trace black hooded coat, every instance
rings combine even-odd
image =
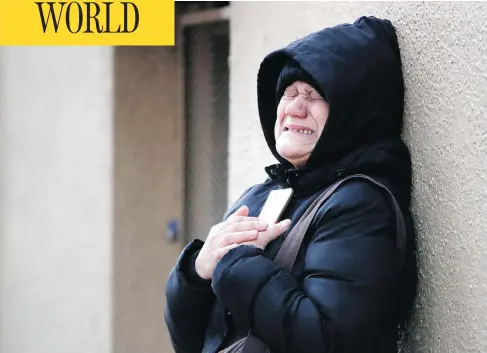
[[[228,211],[224,218],[243,205],[248,205],[251,216],[258,216],[269,192],[280,187],[293,186],[295,194],[283,217],[291,219],[294,225],[314,199],[327,187],[342,177],[357,173],[369,175],[386,185],[392,191],[400,206],[406,223],[407,241],[404,265],[398,266],[399,252],[396,247],[396,218],[393,205],[384,191],[366,180],[352,180],[345,183],[323,204],[308,231],[291,274],[272,261],[287,233],[270,243],[264,251],[252,246],[240,246],[228,252],[214,270],[212,281],[202,280],[194,271],[194,261],[203,243],[197,239],[187,245],[170,275],[166,287],[166,321],[175,351],[179,353],[214,353],[246,335],[249,329],[275,352],[286,353],[397,353],[398,326],[405,321],[411,309],[416,287],[416,267],[413,224],[410,213],[411,165],[409,151],[401,139],[404,92],[400,53],[394,28],[390,22],[372,17],[362,17],[354,23],[325,29],[298,40],[264,58],[258,74],[258,103],[262,128],[269,147],[280,163],[266,168],[269,178],[262,183],[249,188]],[[274,134],[276,115],[276,83],[283,66],[290,60],[299,65],[315,80],[330,105],[329,116],[322,134],[305,167],[297,170],[276,152]],[[202,236],[210,231],[202,229]]]

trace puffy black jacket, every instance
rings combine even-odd
[[[352,180],[340,187],[320,209],[309,229],[291,274],[272,261],[287,233],[270,243],[264,251],[251,246],[241,246],[232,250],[217,264],[212,281],[203,281],[194,271],[194,261],[203,243],[196,239],[185,248],[169,277],[166,288],[166,321],[176,353],[214,353],[246,335],[249,329],[271,347],[273,352],[386,353],[397,352],[398,325],[403,323],[411,309],[416,287],[416,265],[414,253],[414,230],[409,210],[411,179],[411,164],[408,149],[400,139],[404,93],[399,49],[394,29],[389,21],[363,17],[350,25],[342,25],[312,34],[268,55],[261,65],[258,77],[258,95],[260,119],[270,149],[280,163],[266,168],[270,179],[248,189],[236,204],[231,207],[224,218],[243,204],[249,207],[251,216],[258,216],[270,190],[290,185],[297,191],[283,217],[291,219],[293,226],[316,197],[333,182],[347,175],[358,173],[370,175],[385,184],[394,194],[402,209],[408,235],[404,266],[398,267],[399,252],[396,248],[396,219],[393,206],[384,191],[366,181]],[[321,137],[304,169],[296,170],[276,153],[273,131],[277,103],[274,98],[276,81],[282,67],[291,58],[318,82],[330,105],[330,115]]]

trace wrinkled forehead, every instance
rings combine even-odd
[[[311,85],[303,81],[295,81],[287,86],[284,91],[283,94],[288,97],[291,96],[297,96],[299,95],[316,97],[317,98],[321,97],[321,94]]]

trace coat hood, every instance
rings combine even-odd
[[[400,205],[407,218],[411,220],[409,209],[411,197],[412,165],[408,148],[401,139],[404,104],[404,85],[400,51],[394,27],[390,21],[371,17],[361,17],[352,24],[343,24],[313,33],[267,55],[262,62],[257,77],[258,108],[263,132],[270,150],[280,163],[265,168],[272,182],[276,181],[283,187],[293,186],[296,199],[313,194],[336,181],[350,174],[365,174],[379,180],[389,188]],[[290,61],[304,69],[318,86],[329,104],[329,115],[322,133],[304,168],[296,169],[276,152],[274,129],[277,108],[276,87],[282,69]],[[406,302],[412,303],[416,288],[415,235],[412,225],[406,246],[408,269],[404,274],[404,290],[400,294]],[[406,305],[404,313],[410,309]]]
[[[258,106],[261,123],[266,141],[273,155],[286,167],[293,167],[276,152],[274,130],[277,105],[276,98],[276,86],[281,70],[290,59],[303,68],[319,85],[329,104],[329,116],[321,136],[308,160],[305,169],[315,169],[327,164],[339,161],[353,151],[385,139],[400,138],[402,125],[404,92],[400,53],[394,28],[390,21],[369,17],[361,17],[352,24],[343,24],[313,33],[267,55],[262,62],[258,74]]]

